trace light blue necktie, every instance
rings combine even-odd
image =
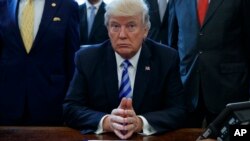
[[[95,16],[95,11],[96,7],[92,5],[90,8],[90,15],[88,21],[88,35],[89,37],[92,27]]]
[[[167,4],[167,0],[158,0],[159,12],[161,20],[162,23],[162,21],[166,10]]]
[[[132,95],[132,90],[129,76],[128,71],[128,67],[132,64],[127,60],[126,60],[122,63],[123,69],[122,74],[121,83],[119,91],[119,99],[122,99],[124,97],[130,97],[131,99]]]

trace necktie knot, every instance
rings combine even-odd
[[[91,7],[90,5],[90,10],[93,11],[97,8],[93,5]]]
[[[129,60],[124,60],[124,63],[123,61],[122,65],[124,69],[128,69],[129,66],[131,66],[131,62],[130,64]]]

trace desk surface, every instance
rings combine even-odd
[[[79,131],[71,128],[65,127],[22,127],[4,126],[0,126],[0,141],[77,141],[98,140],[120,140],[112,133],[108,133],[100,135],[90,134],[86,135],[82,135]],[[155,136],[143,136],[135,134],[128,140],[133,140],[154,141],[195,141],[198,136],[202,133],[203,129],[187,128],[183,129],[181,129],[164,134]]]

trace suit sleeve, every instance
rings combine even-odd
[[[67,125],[74,128],[81,130],[81,133],[85,134],[90,133],[94,133],[97,129],[99,123],[102,117],[108,113],[104,113],[97,111],[95,111],[86,106],[87,104],[88,106],[89,102],[95,102],[93,101],[89,101],[88,98],[88,84],[86,72],[83,68],[89,68],[85,66],[87,62],[83,62],[80,60],[87,60],[80,57],[86,55],[80,55],[77,52],[76,57],[76,66],[75,73],[72,80],[66,97],[64,103],[63,107],[64,111],[64,119]]]
[[[176,54],[170,59],[172,64],[171,65],[170,69],[167,74],[165,80],[163,93],[166,95],[164,102],[163,109],[158,111],[142,114],[142,116],[146,118],[150,125],[156,130],[156,134],[167,132],[182,127],[184,123],[186,114],[186,102],[182,84],[181,81],[179,71],[179,58],[176,51]]]

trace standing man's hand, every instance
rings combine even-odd
[[[142,121],[136,114],[133,108],[132,103],[132,99],[128,98],[123,98],[118,108],[113,110],[112,109],[111,115],[108,115],[104,120],[103,125],[104,131],[113,132],[120,138],[123,139],[127,139],[133,135],[133,133],[138,132],[140,132],[142,129]]]

